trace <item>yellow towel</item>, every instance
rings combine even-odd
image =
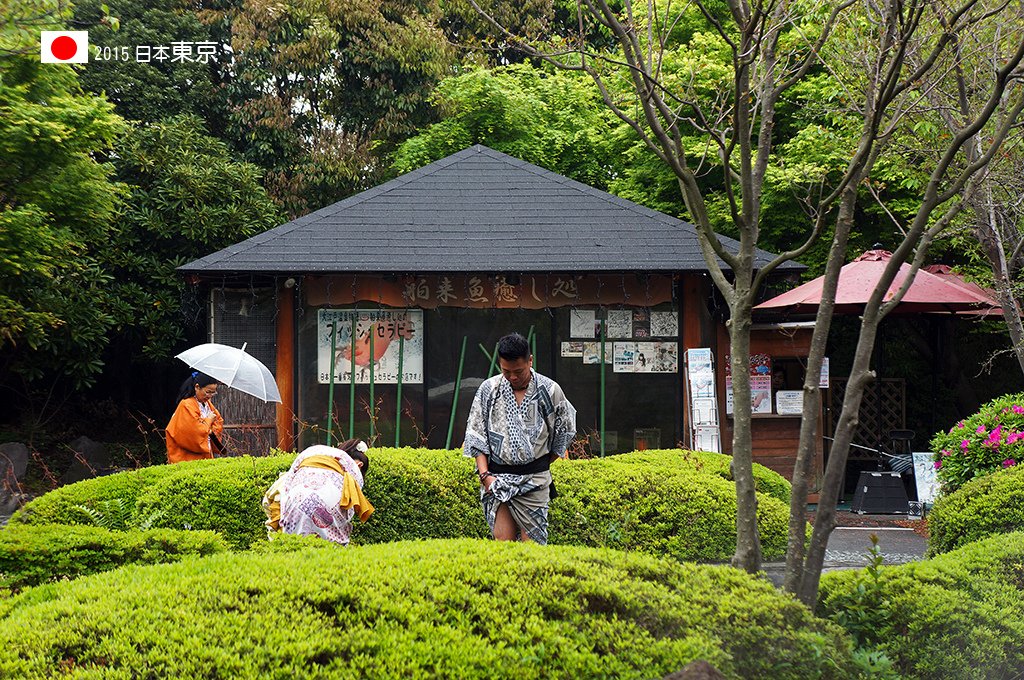
[[[279,477],[263,496],[262,503],[263,509],[268,519],[265,523],[268,533],[268,538],[272,538],[274,534],[280,531],[279,523],[281,510],[280,497],[280,493],[284,479],[287,475],[287,471]]]
[[[374,511],[373,507],[351,475],[347,473],[343,473],[344,480],[342,497],[339,506],[344,509],[351,508],[355,511],[355,515],[364,523],[371,516]]]

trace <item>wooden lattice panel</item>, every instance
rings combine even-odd
[[[851,443],[861,446],[875,448],[880,441],[886,449],[890,448],[889,434],[891,430],[905,428],[906,401],[905,396],[905,380],[895,378],[886,378],[881,381],[881,401],[875,384],[871,384],[865,389],[859,412],[859,423]],[[832,377],[830,388],[830,406],[827,422],[827,437],[833,437],[840,414],[848,378],[840,378]],[[851,447],[850,459],[876,459],[877,454]],[[881,421],[879,427],[879,409],[881,409]]]
[[[267,455],[271,448],[278,445],[275,420],[276,404],[263,402],[259,399],[238,391],[222,386],[217,395],[215,404],[225,419],[224,442],[230,455],[245,455],[262,456]]]

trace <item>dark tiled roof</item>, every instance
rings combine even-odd
[[[694,228],[691,224],[622,199],[483,146],[477,145],[183,266],[180,271],[200,273],[266,273],[386,272],[409,273],[452,272],[485,272],[706,271]],[[805,267],[791,261],[779,269],[798,272]],[[770,254],[758,250],[758,264],[767,263]],[[737,244],[731,239],[723,239],[729,248]]]

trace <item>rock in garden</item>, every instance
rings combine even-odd
[[[0,445],[0,480],[13,481],[7,478],[12,474],[15,480],[19,480],[23,478],[26,472],[29,458],[29,452],[28,448],[25,444],[18,442],[7,442]]]
[[[69,445],[74,457],[71,465],[63,477],[63,483],[72,483],[104,474],[110,462],[109,454],[105,445],[94,441],[85,436],[81,436]]]

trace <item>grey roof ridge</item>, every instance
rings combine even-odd
[[[287,234],[308,224],[402,186],[421,177],[432,173],[462,159],[465,153],[475,147],[470,147],[461,151],[418,168],[386,182],[296,218],[290,221],[249,238],[242,242],[225,248],[193,261],[179,268],[193,270],[216,263],[221,260],[257,246],[267,241]],[[210,259],[217,255],[221,255],[216,259]]]
[[[686,221],[590,186],[586,184],[482,145],[476,144],[467,149],[478,149],[487,154],[531,172],[561,184],[566,185],[622,208],[646,217],[655,219],[669,227],[693,233],[699,239],[699,229],[694,225]],[[755,255],[771,261],[776,255],[755,247]],[[721,241],[739,245],[738,241],[733,238],[716,234]],[[805,266],[795,261],[788,261],[793,265],[805,268]],[[784,261],[780,266],[788,264]]]
[[[622,198],[480,144],[475,144],[381,184],[353,195],[254,236],[242,242],[225,248],[181,266],[178,270],[193,271],[210,266],[319,220],[396,189],[476,155],[483,155],[580,192],[648,219],[653,219],[672,229],[689,232],[699,239],[698,229],[688,222]],[[776,256],[771,253],[755,247],[755,258],[769,261]],[[781,269],[807,268],[798,262],[790,261],[779,264]],[[739,244],[736,240],[726,236],[719,236],[724,245]]]

